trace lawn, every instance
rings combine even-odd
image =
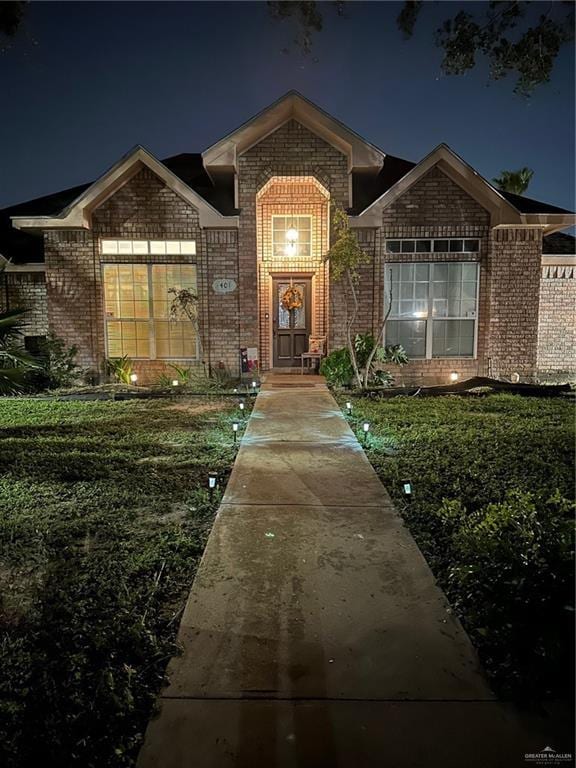
[[[480,397],[395,398],[375,400],[364,397],[353,398],[352,425],[360,436],[364,419],[371,424],[366,446],[369,458],[390,493],[455,610],[468,631],[499,694],[525,703],[569,697],[573,679],[574,563],[574,402],[503,394]],[[414,492],[410,499],[403,494],[403,480],[410,480]]]
[[[169,658],[176,652],[174,641],[184,603],[211,527],[221,493],[207,491],[208,472],[217,470],[223,487],[235,456],[230,422],[238,415],[235,402],[218,397],[185,399],[93,402],[65,402],[22,399],[0,401],[0,763],[7,768],[44,765],[98,767],[132,766]]]

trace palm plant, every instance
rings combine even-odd
[[[535,172],[527,166],[516,171],[502,171],[499,176],[493,179],[493,183],[501,190],[507,192],[520,195],[526,191]]]
[[[24,349],[19,342],[21,335],[21,322],[26,310],[18,309],[13,309],[0,313],[0,394],[10,394],[16,392],[22,388],[26,373],[37,366],[33,359]]]

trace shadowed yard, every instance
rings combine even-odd
[[[221,494],[206,491],[208,472],[217,471],[223,486],[235,456],[230,423],[238,415],[234,403],[216,397],[189,401],[70,402],[11,400],[0,401],[0,762],[5,766],[54,765],[115,766],[132,765],[167,662],[175,651],[174,640],[184,602],[211,527]]]
[[[366,450],[371,461],[393,499],[429,563],[434,574],[479,651],[484,664],[501,696],[526,703],[569,697],[573,678],[574,558],[574,400],[527,398],[505,394],[480,397],[395,398],[386,400],[354,398],[351,425],[359,435],[364,419],[371,423]],[[403,492],[403,483],[410,480],[413,492],[410,500]]]

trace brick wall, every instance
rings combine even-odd
[[[0,276],[0,311],[18,308],[26,309],[26,313],[23,318],[23,332],[25,336],[45,336],[48,332],[48,314],[45,277],[43,272],[2,272]]]
[[[539,379],[572,380],[576,379],[576,266],[543,266],[541,271],[538,331],[537,366]]]
[[[488,266],[489,290],[489,335],[487,353],[489,375],[506,378],[517,372],[524,381],[535,377],[537,365],[538,331],[542,245],[542,231],[534,228],[499,228],[493,230]]]
[[[331,199],[343,205],[348,206],[349,181],[346,156],[311,132],[295,120],[291,120],[239,157],[238,193],[239,207],[241,211],[239,230],[239,260],[240,319],[239,330],[242,346],[260,347],[260,317],[263,313],[259,301],[254,301],[254,290],[270,271],[259,274],[258,266],[257,211],[256,195],[272,177],[291,177],[302,176],[315,178],[329,194]],[[264,333],[263,346],[259,353],[269,366],[269,342]],[[297,214],[298,196],[293,196],[290,204],[293,212]],[[289,272],[291,268],[287,265],[283,268]],[[261,297],[267,293],[263,287]]]

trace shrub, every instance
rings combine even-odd
[[[75,346],[69,346],[60,338],[51,332],[41,344],[38,359],[38,368],[31,373],[29,379],[33,387],[40,389],[51,389],[71,386],[79,382],[85,374],[85,370],[78,366],[75,359],[79,349]]]
[[[106,367],[108,375],[110,375],[118,382],[124,384],[131,384],[131,375],[133,371],[133,361],[125,354],[122,358],[111,358],[106,361]]]
[[[329,384],[333,386],[349,386],[353,380],[354,372],[348,349],[343,348],[334,351],[323,360],[320,367],[320,373],[325,376]],[[380,347],[373,358],[367,380],[368,385],[375,386],[390,386],[394,380],[390,373],[378,367],[378,363],[390,363],[398,365],[404,365],[409,361],[403,348],[399,345]],[[365,369],[375,345],[374,335],[370,333],[356,334],[354,341],[357,363],[361,371]]]
[[[321,375],[325,376],[329,384],[333,386],[348,386],[352,380],[353,376],[353,370],[348,349],[342,348],[332,352],[321,361],[320,370]]]

